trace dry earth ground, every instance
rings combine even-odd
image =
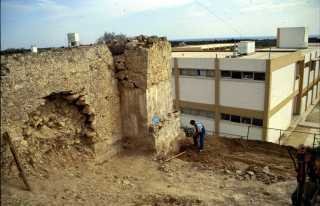
[[[182,149],[187,150],[185,154],[168,162],[157,160],[153,154],[144,152],[140,153],[131,150],[127,150],[103,164],[93,164],[89,156],[85,161],[79,161],[73,153],[73,160],[65,154],[59,158],[55,158],[43,165],[43,169],[46,173],[34,171],[28,178],[34,190],[30,192],[23,190],[23,184],[17,175],[2,177],[1,190],[2,197],[1,205],[103,205],[120,205],[127,206],[150,205],[154,206],[169,205],[226,205],[230,206],[267,205],[290,205],[290,194],[296,186],[292,163],[285,148],[271,143],[250,141],[246,143],[244,140],[207,137],[206,142],[206,150],[199,154],[191,147],[191,140],[186,141]]]

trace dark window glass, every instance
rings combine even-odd
[[[189,76],[198,76],[198,70],[192,69],[180,69],[180,75]]]
[[[232,78],[237,79],[241,79],[241,72],[236,71],[232,71]]]
[[[206,70],[206,76],[209,77],[214,77],[214,70]]]
[[[251,124],[251,118],[245,117],[241,117],[241,123],[247,124]]]
[[[207,112],[202,110],[199,110],[199,115],[202,116],[206,117],[207,116]]]
[[[200,72],[200,76],[206,76],[206,70],[199,70]]]
[[[187,114],[192,114],[192,109],[186,108],[182,108],[181,111],[182,113]]]
[[[311,63],[310,71],[316,70],[315,69],[315,61],[312,65]]]
[[[206,116],[209,118],[214,118],[214,113],[212,112],[206,112]]]
[[[235,115],[231,115],[231,121],[234,122],[240,123],[240,116]]]
[[[262,126],[263,125],[263,121],[264,120],[260,119],[253,118],[252,124],[256,126]]]
[[[230,120],[230,115],[228,114],[222,113],[221,115],[221,119],[224,120]]]
[[[254,75],[254,80],[258,80],[262,81],[265,80],[265,73],[259,72],[255,72]]]
[[[253,79],[253,72],[243,72],[242,74],[242,78],[245,79]]]
[[[192,115],[199,116],[200,115],[199,112],[200,114],[199,110],[190,109],[191,111],[190,115],[191,114]]]
[[[221,74],[222,78],[231,78],[231,71],[221,71]]]

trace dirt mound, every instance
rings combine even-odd
[[[159,206],[165,206],[169,205],[174,206],[203,206],[208,205],[203,202],[203,201],[198,199],[195,197],[183,197],[173,196],[166,194],[150,194],[150,195],[138,197],[137,200],[140,200],[134,205],[138,206],[142,205]]]
[[[187,152],[179,158],[184,161],[200,163],[202,169],[212,170],[221,173],[234,177],[240,180],[257,180],[267,184],[279,182],[293,179],[295,176],[295,172],[292,161],[289,155],[286,147],[271,143],[258,141],[249,141],[238,139],[208,137],[205,146],[205,150],[200,153],[195,148],[191,139],[188,139],[183,142],[182,150]],[[292,147],[291,150],[295,151]]]

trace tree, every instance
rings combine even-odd
[[[119,33],[121,34],[116,34],[113,32],[109,33],[111,32],[105,32],[103,36],[102,36],[97,39],[97,43],[100,44],[107,43],[107,44],[112,42],[113,41],[122,42],[126,42],[127,40],[127,39],[126,35]]]

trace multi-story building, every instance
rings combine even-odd
[[[208,132],[215,135],[238,136],[249,136],[249,139],[263,140],[273,142],[278,141],[282,133],[271,128],[287,130],[293,119],[302,115],[313,105],[320,101],[320,71],[319,66],[320,44],[309,44],[305,28],[282,28],[278,29],[277,47],[257,50],[252,46],[253,42],[244,42],[240,43],[237,54],[230,52],[182,51],[172,52],[173,86],[175,105],[181,112],[181,122],[184,127],[190,127],[189,120],[193,119],[201,121],[206,127]]]

